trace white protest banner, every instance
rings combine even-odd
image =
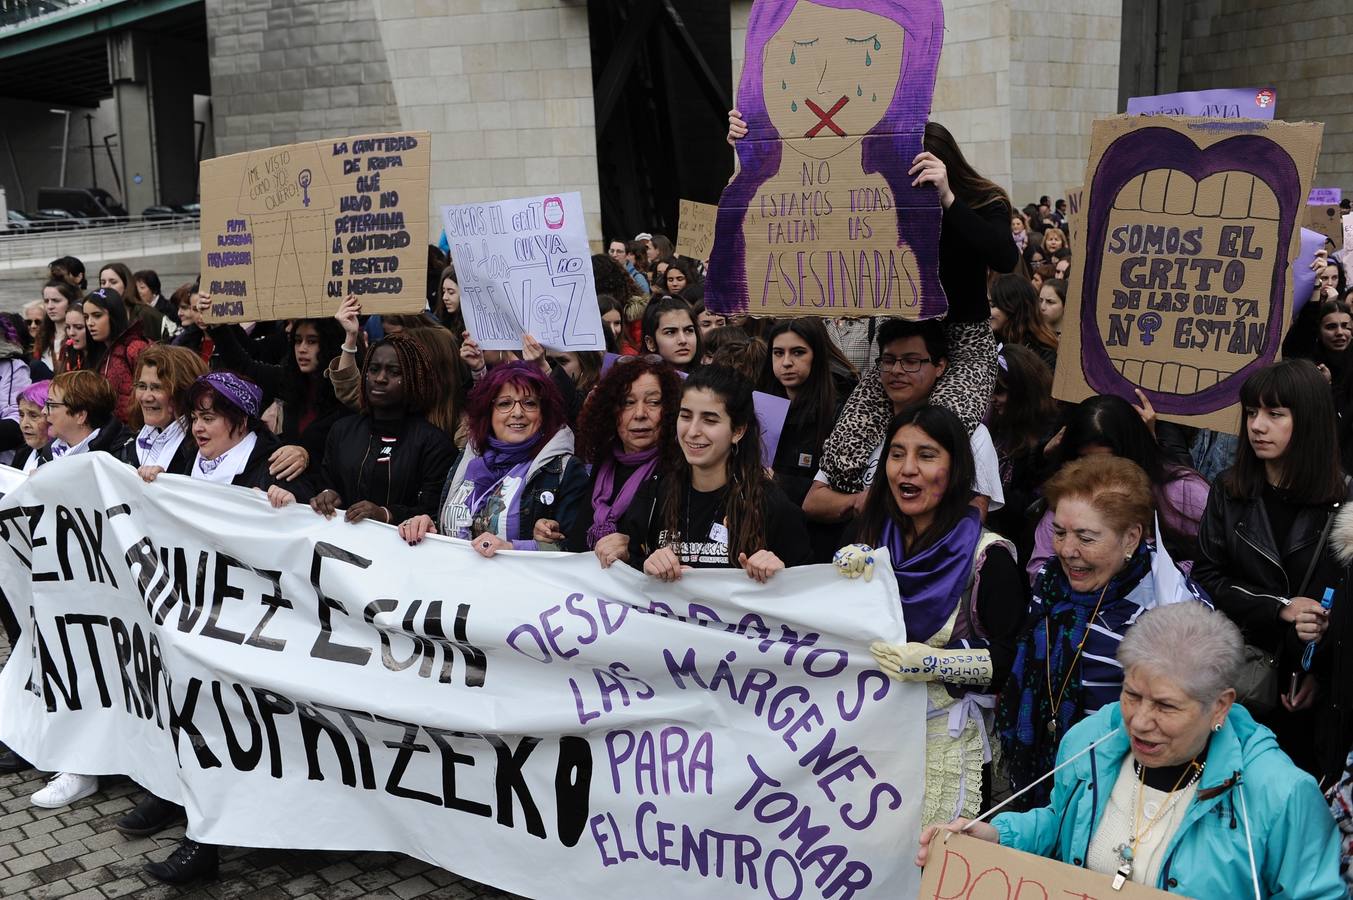
[[[529,897],[619,897],[639,893],[667,898],[915,897],[920,875],[910,862],[917,839],[925,757],[925,688],[889,682],[867,653],[871,639],[905,639],[894,578],[847,582],[826,565],[782,571],[763,587],[738,570],[696,570],[664,586],[621,564],[603,571],[591,554],[508,553],[484,560],[462,542],[436,537],[411,548],[388,526],[327,521],[303,507],[274,511],[261,495],[168,475],[144,486],[130,468],[96,452],[45,465],[0,503],[0,577],[24,630],[0,678],[0,739],[46,770],[126,774],[159,796],[186,805],[192,838],[224,845],[400,851]]]
[[[1341,221],[1343,234],[1342,249],[1346,251],[1353,251],[1353,213],[1342,214]]]
[[[467,329],[482,349],[521,349],[523,334],[530,334],[547,348],[560,351],[606,350],[580,194],[575,193],[442,207],[443,224],[457,271]]]
[[[0,497],[22,484],[25,478],[24,474],[19,470],[7,465],[0,465]]]

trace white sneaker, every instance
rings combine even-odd
[[[98,777],[68,773],[57,773],[46,786],[35,793],[30,797],[32,805],[43,808],[54,809],[65,807],[79,800],[92,795],[98,791]]]

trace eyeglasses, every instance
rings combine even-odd
[[[910,374],[918,372],[924,364],[930,364],[934,362],[931,358],[917,357],[900,357],[887,354],[878,356],[877,361],[881,371],[891,371],[898,368],[904,373]]]
[[[35,330],[40,328],[42,323],[42,319],[25,319],[27,326],[30,330]]]
[[[49,413],[51,412],[53,408],[61,407],[65,407],[68,405],[63,402],[47,400],[44,405],[44,410]]]
[[[503,397],[494,401],[493,406],[494,410],[499,413],[510,413],[516,405],[520,405],[524,413],[532,413],[538,411],[540,407],[539,399],[532,397],[516,399]]]

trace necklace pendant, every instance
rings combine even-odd
[[[1057,720],[1054,718],[1048,722],[1046,727],[1049,734],[1055,738],[1058,731],[1058,727]]]
[[[1111,885],[1112,890],[1116,891],[1120,891],[1130,877],[1132,872],[1132,865],[1130,861],[1126,861],[1117,870]]]

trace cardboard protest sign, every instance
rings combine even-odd
[[[574,193],[441,207],[443,223],[456,267],[467,330],[483,349],[521,349],[523,334],[530,334],[547,348],[559,351],[606,350],[580,193]]]
[[[1065,189],[1065,198],[1067,202],[1067,220],[1068,238],[1074,240],[1080,221],[1083,215],[1084,197],[1084,185]]]
[[[1335,187],[1319,187],[1311,189],[1307,201],[1307,205],[1325,206],[1332,205],[1336,206],[1340,204],[1342,199],[1342,189]]]
[[[679,203],[678,234],[675,250],[677,255],[700,261],[708,261],[714,242],[714,232],[717,206],[683,199]]]
[[[1078,268],[1069,286],[1065,322],[1080,324],[1063,330],[1053,396],[1074,402],[1096,394],[1115,394],[1134,401],[1133,388],[1141,388],[1162,418],[1220,430],[1235,429],[1239,386],[1250,373],[1275,360],[1291,311],[1291,263],[1300,249],[1299,225],[1320,145],[1322,125],[1274,122],[1123,116],[1094,122],[1086,184],[1084,224],[1074,243]]]
[[[402,852],[527,898],[652,896],[664,900],[915,897],[921,874],[898,848],[917,845],[925,780],[926,685],[890,682],[869,654],[873,640],[906,641],[896,578],[844,579],[828,565],[788,568],[763,586],[736,568],[694,570],[666,585],[622,563],[603,570],[592,554],[504,551],[486,560],[465,542],[434,535],[412,548],[390,526],[329,520],[300,505],[276,511],[257,492],[166,474],[149,485],[107,453],[56,459],[0,501],[0,537],[0,585],[22,621],[22,633],[0,675],[0,739],[35,764],[52,770],[127,775],[160,798],[184,805],[193,839],[229,846]]]
[[[934,839],[923,874],[918,900],[1030,900],[1034,898],[1078,898],[1082,900],[1165,900],[1173,895],[1129,881],[1116,890],[1112,888],[1112,877],[1050,859],[1025,853],[963,834],[939,835]]]
[[[1273,120],[1276,109],[1276,93],[1270,88],[1242,88],[1238,89],[1218,89],[1129,98],[1125,112],[1130,115],[1161,115],[1218,118],[1245,118]]]
[[[343,138],[269,148],[201,162],[201,289],[212,296],[210,322],[256,321],[330,316],[347,294],[357,295],[366,314],[418,313],[425,308],[429,204],[430,135],[424,131]]]
[[[1302,224],[1307,228],[1325,235],[1333,244],[1335,248],[1341,247],[1343,240],[1343,231],[1341,211],[1339,205],[1308,205],[1305,209],[1305,219]]]
[[[756,0],[750,13],[744,66],[737,101],[750,133],[736,144],[740,167],[719,200],[715,242],[705,286],[705,305],[723,314],[746,313],[757,316],[900,316],[916,319],[942,316],[948,307],[938,277],[939,228],[942,215],[938,194],[930,185],[914,188],[908,171],[921,149],[943,37],[943,10],[940,0],[831,0],[822,4],[798,0]]]

